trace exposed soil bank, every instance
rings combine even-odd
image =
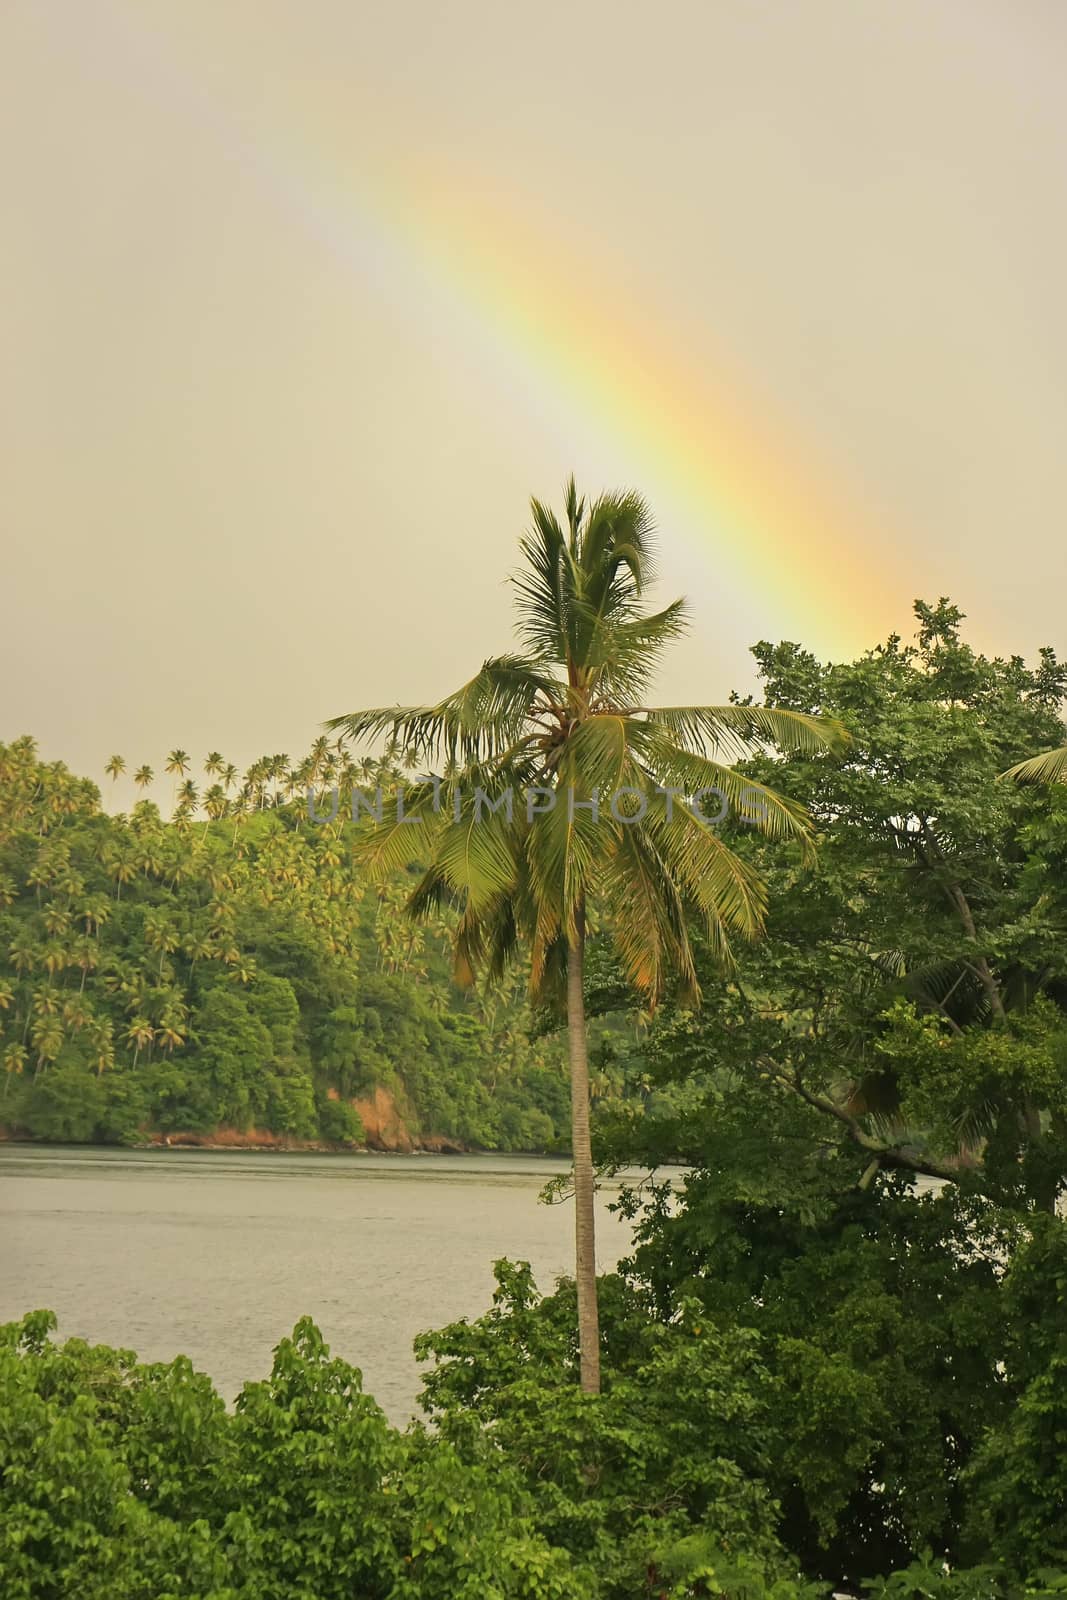
[[[365,1137],[360,1145],[320,1139],[303,1139],[254,1127],[247,1129],[220,1126],[209,1132],[173,1130],[166,1133],[144,1128],[142,1136],[144,1146],[228,1150],[316,1152],[374,1151],[396,1153],[425,1152],[451,1154],[473,1153],[467,1146],[450,1137],[412,1130],[389,1089],[378,1087],[371,1096],[350,1101],[362,1120]],[[29,1141],[18,1129],[0,1124],[0,1142]],[[330,1091],[330,1098],[338,1099],[337,1091]]]
[[[433,1135],[423,1136],[400,1143],[389,1143],[369,1135],[362,1144],[348,1144],[337,1141],[302,1139],[276,1134],[268,1130],[253,1128],[246,1130],[220,1127],[209,1133],[174,1131],[165,1134],[153,1132],[145,1135],[146,1144],[157,1147],[190,1147],[221,1150],[244,1149],[258,1151],[335,1152],[359,1152],[382,1151],[393,1153],[427,1152],[453,1154],[473,1153],[467,1147],[453,1140]]]

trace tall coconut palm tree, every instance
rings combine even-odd
[[[169,1014],[163,1016],[157,1036],[159,1043],[163,1045],[168,1055],[172,1053],[173,1049],[182,1045],[185,1040],[185,1032],[183,1022]]]
[[[190,971],[194,971],[198,961],[204,959],[210,959],[216,947],[206,933],[198,932],[187,936],[183,943],[183,949],[190,962]]]
[[[105,772],[111,777],[113,782],[126,770],[126,761],[120,754],[113,754],[105,764]]]
[[[7,1095],[11,1077],[22,1074],[27,1058],[27,1052],[25,1046],[15,1041],[7,1045],[4,1051],[3,1062],[5,1073],[5,1085],[4,1094]]]
[[[206,792],[203,803],[206,816],[203,831],[205,836],[211,822],[221,819],[226,813],[228,809],[228,801],[221,785],[216,782]]]
[[[710,826],[700,803],[713,793],[765,834],[812,847],[808,817],[797,803],[743,777],[720,757],[748,753],[763,742],[808,752],[841,744],[840,727],[810,716],[753,705],[651,707],[644,698],[665,647],[685,630],[684,601],[649,614],[642,599],[652,573],[653,527],[646,503],[633,492],[604,495],[588,506],[570,481],[566,490],[566,526],[540,501],[532,501],[532,528],[519,543],[524,564],[513,578],[521,652],[489,658],[469,683],[434,706],[358,710],[326,724],[356,743],[386,739],[416,764],[441,763],[446,776],[407,795],[404,818],[367,819],[356,846],[371,872],[382,877],[413,862],[429,863],[407,906],[418,917],[452,903],[460,913],[454,943],[456,977],[469,985],[479,968],[499,979],[522,944],[529,948],[532,996],[565,995],[570,1069],[580,1364],[582,1389],[599,1391],[600,1361],[594,1237],[594,1180],[589,1131],[589,1080],[583,986],[587,913],[595,903],[604,909],[622,963],[636,989],[654,1003],[673,976],[693,1004],[700,998],[689,931],[691,916],[698,918],[725,963],[733,936],[753,938],[762,927],[767,893],[755,870]]]
[[[142,1016],[135,1016],[125,1031],[124,1036],[127,1043],[133,1046],[133,1068],[136,1068],[141,1049],[152,1044],[155,1037],[155,1032],[150,1022]]]
[[[325,773],[331,753],[331,744],[325,735],[320,735],[313,742],[310,750],[308,759],[310,766],[310,781],[315,784],[319,782]]]
[[[55,1062],[64,1044],[63,1028],[56,1017],[45,1015],[35,1019],[31,1029],[31,1045],[36,1053],[35,1068],[35,1077],[39,1076],[43,1069]]]
[[[99,952],[94,939],[87,935],[81,935],[73,941],[72,965],[79,969],[81,974],[78,993],[84,993],[87,975],[98,967],[100,959]]]
[[[179,932],[165,915],[150,912],[145,915],[143,929],[145,942],[148,947],[159,954],[159,967],[157,977],[161,978],[166,957],[177,949],[181,942]]]
[[[103,896],[93,896],[85,901],[78,913],[79,918],[84,922],[86,934],[92,934],[99,935],[100,927],[110,918],[110,904]]]
[[[65,1003],[63,1010],[63,1024],[76,1033],[88,1027],[93,1020],[93,1014],[81,998],[75,998]]]
[[[1027,759],[1014,766],[1000,776],[1024,784],[1041,783],[1067,782],[1067,745]]]
[[[191,813],[195,812],[199,803],[199,793],[196,783],[191,779],[186,779],[181,785],[178,792],[179,809],[184,809]]]
[[[105,864],[116,885],[116,903],[121,899],[122,886],[133,881],[136,876],[136,865],[132,857],[129,845],[124,840],[109,856]]]
[[[90,1026],[90,1057],[99,1077],[114,1066],[113,1033],[111,1021],[105,1019],[97,1019]]]
[[[37,940],[28,932],[24,930],[16,936],[9,948],[9,959],[20,977],[31,971],[37,963],[39,951]]]
[[[133,781],[139,788],[144,789],[151,785],[154,780],[154,771],[150,765],[144,764],[136,769],[133,776]]]
[[[71,920],[70,913],[64,908],[57,906],[53,903],[46,906],[43,911],[41,920],[48,935],[52,937],[60,937],[69,931]]]
[[[165,764],[165,771],[173,775],[172,796],[172,810],[176,799],[178,780],[186,775],[189,769],[189,757],[187,752],[180,748],[176,748],[168,753]]]

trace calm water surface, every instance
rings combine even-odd
[[[502,1256],[530,1261],[542,1288],[572,1267],[573,1207],[539,1205],[538,1190],[567,1164],[546,1158],[269,1154],[183,1150],[123,1151],[0,1146],[0,1323],[42,1306],[56,1311],[62,1334],[134,1349],[144,1360],[167,1360],[181,1352],[210,1375],[228,1401],[246,1380],[268,1372],[272,1348],[302,1314],[312,1315],[336,1354],[362,1368],[366,1387],[397,1423],[412,1415],[419,1377],[410,1346],[416,1332],[485,1310],[492,1292],[492,1262]],[[629,1228],[606,1210],[617,1184],[599,1197],[598,1267],[608,1271],[629,1246]]]

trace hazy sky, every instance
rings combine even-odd
[[[541,0],[535,8],[476,0],[373,6],[338,0],[5,0],[0,12],[0,528],[0,739],[32,731],[45,751],[98,778],[111,751],[158,766],[173,744],[234,759],[306,748],[322,719],[363,705],[437,697],[511,637],[506,585],[530,493],[553,497],[571,468],[589,488],[634,483],[652,499],[663,533],[663,590],[690,594],[696,625],[663,683],[670,699],[715,700],[751,683],[747,646],[759,637],[792,637],[829,656],[911,628],[910,599],[951,593],[985,649],[1031,654],[1045,641],[1064,649],[1067,502],[1067,7],[1052,0]]]

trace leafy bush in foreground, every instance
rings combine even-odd
[[[51,1314],[38,1312],[4,1329],[0,1359],[0,1589],[6,1600],[302,1600],[550,1600],[596,1593],[591,1579],[527,1525],[521,1488],[509,1475],[460,1464],[454,1450],[419,1431],[399,1434],[361,1388],[358,1371],[331,1357],[315,1327],[305,1320],[279,1345],[270,1379],[246,1386],[232,1415],[184,1357],[166,1365],[139,1365],[130,1353],[70,1341],[59,1348],[50,1343]]]
[[[703,1600],[826,1600],[830,1588],[780,1546],[784,1520],[774,1495],[782,1435],[781,1399],[752,1330],[723,1330],[691,1300],[670,1326],[650,1322],[621,1278],[603,1279],[610,1383],[601,1397],[577,1390],[572,1284],[540,1300],[526,1268],[501,1263],[496,1303],[486,1317],[424,1337],[420,1352],[441,1358],[425,1387],[438,1427],[395,1430],[362,1388],[359,1371],[332,1357],[313,1324],[304,1319],[278,1348],[270,1378],[246,1385],[232,1412],[184,1357],[167,1364],[140,1364],[131,1352],[50,1339],[56,1321],[43,1311],[0,1329],[0,1594],[7,1600]],[[942,1556],[919,1551],[909,1566],[862,1586],[878,1600],[1034,1600],[1067,1595],[1067,1575],[1047,1568],[1061,1559],[1063,1469],[1055,1450],[1063,1399],[1049,1406],[1044,1370],[1026,1386],[1024,1402],[990,1439],[974,1475],[974,1514],[986,1520],[983,1565],[950,1569]],[[1062,1264],[1053,1238],[1021,1274],[1013,1294],[1042,1293]]]

